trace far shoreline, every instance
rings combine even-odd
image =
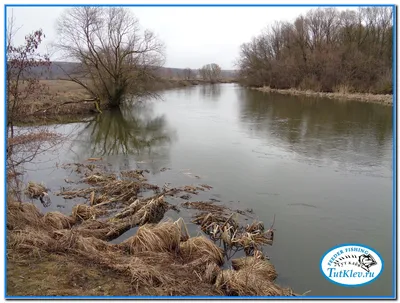
[[[38,120],[44,122],[59,121],[66,117],[73,117],[73,120],[79,120],[85,116],[96,114],[109,109],[107,103],[101,101],[97,109],[96,102],[95,102],[85,89],[84,89],[76,83],[65,79],[57,79],[45,80],[43,79],[39,82],[48,89],[40,99],[28,99],[24,109],[24,113],[15,118],[14,123],[19,124],[30,123]],[[152,82],[149,91],[152,93],[158,93],[166,90],[193,87],[199,85],[208,85],[228,83],[236,83],[235,79],[221,79],[214,82],[197,79],[167,79],[161,78]]]
[[[265,86],[263,87],[250,87],[250,89],[256,90],[260,91],[264,93],[275,93],[287,95],[299,96],[316,97],[333,99],[337,99],[349,101],[357,101],[371,103],[375,103],[387,106],[393,106],[393,95],[374,94],[362,93],[344,93],[336,92],[332,93],[324,92],[319,92],[308,90],[300,90],[292,88],[290,89],[275,89]]]

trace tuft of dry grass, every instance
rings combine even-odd
[[[98,239],[94,237],[85,237],[80,234],[79,230],[66,230],[59,230],[55,231],[52,235],[54,239],[56,239],[59,251],[65,250],[72,251],[82,254],[86,254],[90,255],[94,257],[100,253],[104,255],[104,253],[109,252],[114,250],[114,246],[111,245],[105,241]]]
[[[191,294],[202,295],[221,295],[222,293],[217,292],[214,288],[212,284],[206,281],[194,271],[192,267],[180,264],[173,254],[165,252],[161,253],[147,252],[143,252],[134,255],[128,264],[132,287],[138,292],[150,292],[151,295],[156,295],[179,296]]]
[[[217,246],[210,240],[204,237],[200,236],[201,237],[194,237],[190,238],[186,241],[180,244],[180,249],[181,255],[186,262],[199,261],[205,264],[214,263],[221,266],[224,262],[223,252],[222,249]]]
[[[144,170],[131,170],[129,171],[123,171],[121,172],[121,176],[125,178],[135,179],[141,181],[147,181],[147,179],[143,176]]]
[[[98,174],[93,174],[88,176],[81,181],[90,184],[104,184],[108,182],[116,180],[116,178],[117,178],[115,174],[104,174],[96,173]]]
[[[233,246],[236,246],[243,247],[247,255],[251,255],[254,251],[259,250],[260,247],[267,244],[272,245],[272,240],[270,237],[270,233],[268,232],[256,232],[258,233],[242,232],[244,233],[239,233],[234,237],[232,237],[232,242]]]
[[[262,246],[267,244],[271,245],[273,241],[273,231],[269,230],[264,233],[264,226],[262,222],[255,222],[245,227],[239,226],[236,213],[233,213],[228,217],[221,213],[215,212],[211,213],[202,213],[195,216],[193,222],[201,226],[202,231],[206,233],[214,241],[219,241],[223,244],[225,249],[231,250],[235,250],[234,253],[240,250],[244,250],[247,256],[253,255],[255,251],[258,251]]]
[[[7,203],[7,230],[21,230],[28,226],[33,227],[41,225],[41,220],[43,216],[35,205],[31,203],[25,203],[15,202],[8,200]]]
[[[74,226],[75,221],[73,218],[66,216],[59,212],[47,212],[42,219],[45,226],[49,226],[55,229],[68,229],[72,227],[73,224]]]
[[[215,286],[218,290],[222,291],[225,295],[230,296],[295,296],[291,289],[286,289],[282,288],[270,281],[263,279],[259,276],[254,274],[248,269],[243,269],[238,271],[227,269],[229,270],[224,270],[219,273],[216,279]]]
[[[246,232],[253,233],[257,233],[264,232],[264,224],[261,222],[254,222],[251,224],[246,226]]]
[[[163,218],[165,213],[168,209],[168,204],[164,201],[164,196],[160,196],[160,197],[153,199],[138,210],[136,214],[139,219],[139,225],[143,225],[147,223],[157,223]]]
[[[175,263],[174,257],[168,253],[160,253],[154,254],[154,252],[147,252],[147,254],[138,254],[137,256],[133,256],[128,264],[128,268],[130,272],[132,284],[138,288],[139,285],[150,287],[156,285],[166,285],[171,283],[169,282],[174,280],[173,274],[174,276],[175,272],[173,271],[169,271],[165,272],[162,267],[169,267]],[[164,274],[159,274],[162,272]]]
[[[216,206],[213,202],[205,201],[195,201],[193,202],[186,202],[182,203],[182,207],[183,206],[186,208],[196,209],[198,210],[212,212],[222,212],[226,210],[227,208],[228,207],[217,205]]]
[[[42,184],[39,184],[31,181],[27,183],[29,184],[28,185],[25,191],[26,194],[31,198],[39,198],[40,196],[44,196],[42,195],[47,192],[47,191],[46,187]]]
[[[217,264],[213,263],[208,263],[205,268],[202,278],[205,282],[213,284],[215,283],[218,276],[222,270]]]
[[[102,215],[106,212],[105,211],[95,207],[90,206],[83,204],[78,204],[73,207],[72,212],[72,218],[77,221],[87,220],[91,219],[95,219],[98,216]]]
[[[40,257],[42,253],[52,249],[57,246],[57,242],[51,237],[50,233],[43,229],[39,229],[34,227],[27,227],[22,230],[17,230],[7,234],[7,256],[12,258],[17,257],[14,255],[20,254],[28,256],[38,256]]]
[[[178,253],[180,246],[181,231],[178,225],[171,221],[166,221],[168,222],[163,222],[156,225],[154,224],[146,224],[140,227],[135,235],[124,241],[120,245],[122,248],[127,249],[130,253],[134,254],[140,252],[148,251],[155,252],[161,252]]]
[[[234,270],[239,270],[244,269],[249,270],[253,272],[253,274],[258,275],[264,279],[270,281],[274,281],[277,277],[277,273],[274,266],[267,260],[259,258],[253,257],[245,257],[232,260],[232,266]]]

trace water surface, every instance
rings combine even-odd
[[[29,168],[26,180],[42,181],[55,192],[65,185],[64,178],[69,178],[67,171],[56,168],[56,163],[79,162],[91,157],[103,157],[113,169],[141,168],[151,170],[151,180],[162,185],[167,182],[176,185],[204,183],[214,186],[213,190],[203,194],[205,199],[214,198],[228,205],[241,209],[252,208],[255,218],[269,224],[276,215],[274,246],[265,248],[279,274],[277,283],[291,287],[300,294],[311,289],[310,295],[320,296],[353,295],[392,295],[392,108],[374,104],[319,99],[262,93],[245,89],[233,84],[211,85],[165,91],[161,95],[162,99],[143,102],[119,111],[107,112],[84,123],[58,125],[55,130],[73,135],[59,150],[41,155]],[[384,271],[379,279],[366,286],[355,288],[347,288],[335,285],[326,280],[320,272],[319,265],[320,259],[327,250],[342,243],[359,243],[375,248],[385,260]],[[52,206],[45,208],[38,203],[43,211],[58,210],[69,213],[76,202],[52,196]],[[178,215],[168,211],[171,216],[190,216],[189,210]],[[192,197],[193,202],[200,197]]]

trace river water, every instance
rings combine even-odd
[[[54,193],[64,186],[64,179],[68,177],[67,171],[57,168],[58,164],[83,161],[90,157],[101,157],[115,169],[140,168],[150,170],[151,180],[162,185],[167,182],[177,185],[200,184],[204,183],[214,186],[209,196],[237,209],[252,209],[254,218],[264,222],[267,227],[276,215],[274,244],[265,248],[279,275],[276,283],[293,288],[298,294],[311,290],[309,296],[390,296],[392,292],[392,108],[374,104],[269,94],[244,89],[234,84],[222,84],[170,90],[160,93],[160,100],[147,100],[115,112],[106,112],[83,123],[55,125],[54,130],[70,135],[70,139],[57,149],[40,155],[28,166],[25,181],[32,180],[45,183]],[[358,243],[372,247],[380,253],[384,261],[384,271],[379,278],[369,285],[355,288],[347,288],[333,284],[324,278],[320,271],[320,259],[327,250],[342,243]],[[69,214],[75,202],[51,195],[52,204],[45,208],[35,200],[42,211],[58,210]],[[186,216],[184,211],[177,216]],[[200,197],[192,197],[193,202]]]

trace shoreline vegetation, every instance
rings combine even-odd
[[[239,82],[248,87],[260,87],[265,86],[277,89],[279,93],[336,98],[382,103],[387,103],[387,97],[379,97],[379,95],[393,95],[393,35],[392,8],[386,7],[361,7],[357,9],[339,10],[335,8],[322,8],[312,9],[298,16],[294,20],[275,22],[260,33],[241,45],[238,61],[237,60]]]
[[[274,93],[286,95],[311,97],[322,98],[336,99],[344,101],[357,101],[371,103],[375,103],[388,106],[393,106],[393,95],[389,94],[377,94],[359,93],[337,92],[320,92],[309,90],[301,90],[292,88],[290,89],[274,89],[267,86],[261,87],[250,87],[250,89],[256,90],[265,93]]]
[[[185,193],[196,195],[201,191],[211,190],[211,186],[203,184],[169,188],[147,183],[146,170],[122,171],[118,175],[107,170],[107,164],[102,163],[100,158],[91,158],[85,163],[66,164],[61,167],[75,173],[78,180],[68,180],[69,185],[86,184],[82,186],[64,188],[55,195],[68,199],[79,198],[85,202],[74,206],[69,216],[53,210],[43,215],[33,203],[23,203],[7,198],[7,296],[67,296],[114,296],[140,295],[165,296],[200,295],[218,296],[299,296],[288,288],[283,288],[274,283],[277,276],[276,270],[263,250],[263,246],[272,244],[274,236],[274,224],[267,230],[262,222],[254,221],[250,224],[244,225],[240,216],[246,216],[245,211],[235,210],[211,201],[195,201],[172,205],[173,197]],[[164,217],[167,211],[179,212],[181,207],[191,210],[192,220],[202,231],[202,235],[190,236],[182,217],[175,221]],[[43,185],[29,182],[25,191],[28,197],[51,203],[48,191]],[[134,235],[118,241],[119,237],[134,227],[139,227]],[[154,191],[151,196],[142,197],[141,193]],[[232,268],[227,270],[226,264],[230,259]]]
[[[108,109],[107,103],[101,102],[98,107],[96,102],[92,100],[85,90],[77,84],[71,81],[65,80],[40,80],[40,84],[46,88],[40,98],[36,98],[31,100],[27,100],[27,104],[21,110],[14,120],[15,123],[27,123],[43,119],[42,122],[49,120],[54,121],[61,120],[65,117],[69,116],[75,120],[88,115],[101,112]],[[158,79],[151,84],[151,91],[157,93],[164,90],[179,88],[183,88],[192,86],[225,83],[234,83],[235,79],[225,79],[214,82],[199,80]]]
[[[84,90],[74,82],[62,80],[40,80],[40,82],[48,88],[41,99],[32,100],[23,110],[23,114],[18,115],[18,119],[15,119],[15,124],[20,124],[36,122],[39,120],[43,123],[68,120],[75,121],[80,121],[86,116],[98,113],[108,109],[107,104],[103,103],[97,108],[95,102],[91,100]],[[393,95],[389,94],[375,94],[359,93],[337,92],[319,92],[310,90],[290,89],[274,89],[267,86],[259,87],[251,87],[243,86],[250,89],[259,91],[265,93],[275,93],[287,95],[335,99],[346,101],[356,101],[381,104],[387,106],[393,106]],[[200,85],[204,85],[230,83],[238,83],[235,79],[220,80],[214,84],[208,81],[198,80],[161,79],[153,83],[152,88],[155,93],[170,89],[182,88]]]

